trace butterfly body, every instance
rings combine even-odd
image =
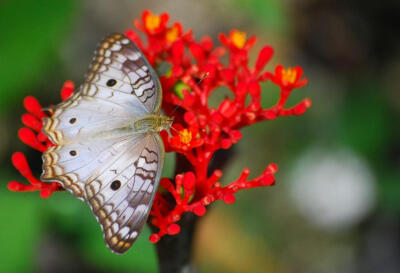
[[[79,91],[68,99],[55,107],[52,116],[44,119],[43,131],[55,145],[43,153],[43,172],[41,178],[46,181],[56,181],[60,183],[75,196],[88,204],[91,208],[102,228],[106,244],[114,253],[123,253],[132,246],[146,222],[159,182],[164,159],[164,147],[158,132],[171,127],[172,119],[160,114],[161,96],[161,87],[156,74],[139,49],[127,38],[120,34],[112,34],[100,44],[89,72]]]

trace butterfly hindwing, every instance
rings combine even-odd
[[[150,135],[127,151],[107,169],[90,182],[86,184],[85,188],[87,195],[88,201],[91,206],[93,211],[102,227],[105,240],[110,249],[117,253],[124,253],[134,242],[141,231],[147,219],[156,190],[157,190],[163,163],[163,154],[164,154],[162,142],[158,135]]]
[[[136,139],[129,135],[125,135],[114,139],[98,139],[54,146],[49,148],[43,154],[43,172],[41,179],[48,181],[57,181],[61,183],[63,187],[70,191],[77,197],[86,200],[85,185],[89,179],[98,172],[107,167],[107,162],[111,162],[119,157],[125,149],[127,149],[134,143]]]

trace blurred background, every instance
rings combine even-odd
[[[43,105],[59,103],[59,91],[64,81],[70,79],[80,85],[96,45],[109,32],[120,32],[133,27],[133,18],[139,18],[143,9],[151,9],[154,13],[169,12],[172,21],[181,21],[185,29],[192,28],[197,38],[207,34],[216,39],[218,33],[235,28],[259,38],[252,57],[265,44],[274,46],[276,54],[267,69],[271,71],[278,62],[288,66],[301,65],[309,82],[307,86],[294,92],[289,103],[294,104],[304,97],[312,98],[313,106],[303,116],[282,118],[243,129],[243,138],[235,147],[235,152],[224,173],[223,181],[229,182],[237,178],[242,168],[249,167],[255,177],[270,163],[278,163],[277,185],[269,188],[258,188],[240,192],[234,205],[218,203],[200,220],[195,241],[194,262],[199,272],[350,273],[400,273],[400,131],[399,127],[400,105],[400,20],[400,2],[396,0],[367,1],[357,0],[165,0],[161,1],[51,0],[21,1],[1,0],[0,5],[0,179],[0,272],[37,272],[42,273],[65,272],[156,272],[157,264],[154,247],[148,240],[150,233],[147,227],[133,249],[123,256],[114,255],[105,247],[99,227],[88,206],[66,193],[54,194],[50,199],[41,199],[38,193],[10,193],[6,187],[8,180],[23,180],[11,164],[11,154],[18,149],[26,154],[35,174],[42,172],[40,154],[22,144],[16,136],[21,125],[20,117],[24,110],[21,102],[26,95],[35,95]],[[265,106],[274,104],[278,97],[278,88],[268,83],[263,86],[263,102]],[[164,171],[171,174],[171,166]]]

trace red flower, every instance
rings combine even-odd
[[[167,132],[163,131],[162,135],[164,142],[167,143],[166,147],[166,151],[175,151],[180,150],[185,151],[196,148],[204,144],[204,140],[199,133],[199,130],[197,126],[191,126],[188,128],[184,128],[181,124],[175,123],[171,129],[172,137],[169,137]]]
[[[183,30],[182,25],[178,22],[176,22],[172,27],[168,28],[165,34],[166,43],[167,42],[172,43],[179,39],[182,35]]]
[[[172,68],[164,75],[159,75],[163,90],[163,109],[167,115],[173,115],[175,122],[169,133],[165,131],[161,132],[167,152],[175,152],[181,154],[189,163],[184,172],[172,178],[161,178],[160,187],[164,189],[157,192],[150,214],[150,222],[160,230],[151,236],[150,240],[155,243],[166,234],[173,235],[180,232],[179,220],[184,212],[191,212],[199,216],[206,214],[208,205],[218,200],[229,204],[235,201],[235,193],[243,189],[274,185],[274,174],[277,170],[276,164],[269,164],[264,171],[254,179],[248,180],[250,170],[245,168],[236,180],[225,185],[221,185],[222,170],[216,169],[209,175],[210,163],[215,152],[220,149],[228,149],[242,138],[240,129],[256,122],[274,119],[279,116],[296,115],[304,113],[312,104],[308,98],[290,108],[284,108],[292,90],[305,85],[308,79],[301,79],[303,70],[299,67],[285,70],[281,65],[277,66],[274,73],[268,71],[264,72],[264,68],[273,55],[273,49],[269,46],[265,46],[261,49],[254,67],[249,67],[248,62],[249,51],[256,41],[255,37],[247,39],[247,34],[233,29],[228,36],[224,34],[219,35],[222,46],[215,46],[210,37],[204,37],[198,41],[194,39],[191,31],[184,32],[182,25],[178,22],[168,25],[169,14],[154,15],[149,11],[144,11],[141,21],[135,20],[136,27],[145,34],[147,41],[146,45],[135,31],[129,30],[124,33],[138,45],[154,67],[166,62]],[[23,117],[23,122],[27,127],[20,130],[19,137],[26,144],[42,152],[53,144],[41,132],[42,118],[46,116],[36,99],[29,97],[23,101],[28,112]],[[17,152],[12,159],[14,165],[30,183],[29,185],[13,182],[8,185],[12,191],[30,191],[39,190],[42,197],[48,197],[52,192],[63,189],[56,183],[45,183],[33,177],[25,158],[22,154]],[[262,93],[260,82],[270,81],[280,87],[280,97],[275,106],[264,110],[260,102]],[[209,96],[221,86],[230,89],[231,96],[223,100],[217,108],[210,107],[208,103]],[[72,94],[74,88],[72,82],[66,82],[61,92],[62,100]],[[221,61],[227,53],[229,57],[228,64]]]
[[[289,90],[302,87],[307,84],[307,80],[306,78],[302,79],[301,78],[303,74],[303,71],[301,67],[297,66],[293,68],[284,69],[283,65],[278,65],[275,70],[275,75],[271,75],[270,77],[272,81],[278,85],[283,87]]]
[[[247,40],[247,34],[238,30],[235,29],[230,31],[229,36],[224,35],[226,34],[221,33],[219,36],[221,42],[231,50],[233,51],[238,50],[238,51],[243,49],[248,51],[253,46],[256,41],[256,37],[254,37],[254,36]]]
[[[152,35],[163,34],[163,33],[166,29],[166,25],[169,20],[169,15],[166,13],[162,13],[161,15],[157,15],[152,13],[148,10],[147,10],[142,13],[142,21],[141,23],[138,19],[134,21],[135,26],[140,30],[141,30],[147,33],[145,34]]]

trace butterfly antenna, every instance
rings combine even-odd
[[[199,86],[202,81],[209,75],[209,72],[207,72],[197,81],[196,85]],[[171,116],[172,116],[173,112],[174,114],[178,108],[182,105],[183,101],[183,98],[180,103],[177,105],[176,106],[173,111],[168,115]]]
[[[175,128],[171,126],[170,129],[174,130],[175,132],[179,134],[179,131]]]
[[[206,72],[196,84],[197,85],[199,86],[202,81],[207,77],[208,77],[208,76],[210,72]]]

